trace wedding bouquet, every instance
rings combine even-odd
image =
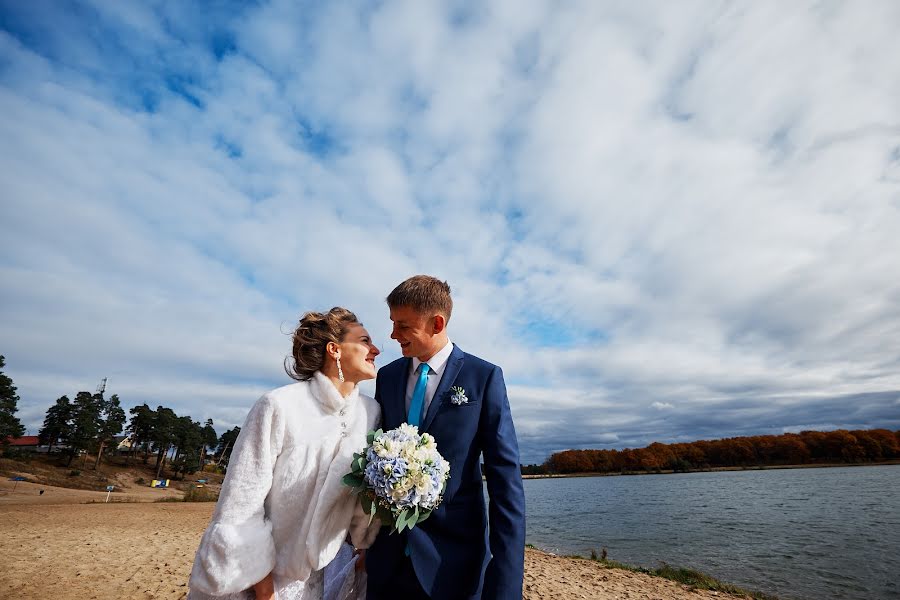
[[[384,432],[380,429],[369,433],[367,437],[367,447],[353,456],[351,472],[344,476],[343,482],[358,493],[363,508],[370,517],[370,523],[377,515],[385,525],[390,523],[394,531],[400,532],[411,528],[425,520],[440,503],[449,473],[449,464],[437,450],[435,439],[427,433],[419,434],[416,426],[403,423],[400,427]]]

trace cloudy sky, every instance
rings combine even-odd
[[[524,462],[542,462],[550,452],[571,447],[609,448],[814,428],[900,428],[900,36],[900,4],[891,0],[860,2],[454,2],[217,3],[0,0],[0,348],[21,397],[19,416],[33,435],[56,397],[94,388],[105,375],[125,406],[163,404],[199,420],[213,418],[219,431],[240,423],[260,393],[289,381],[282,370],[291,328],[303,311],[343,305],[358,313],[384,351],[380,364],[398,357],[383,298],[400,280],[419,272],[449,281],[456,302],[450,337],[464,349],[504,367]]]

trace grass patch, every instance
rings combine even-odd
[[[84,504],[113,503],[140,503],[141,501],[131,497],[126,496],[122,497],[110,497],[108,501],[106,500],[93,499],[84,503]]]
[[[775,596],[748,590],[720,581],[708,575],[693,569],[672,566],[665,563],[653,571],[655,575],[687,585],[693,589],[698,589],[722,592],[737,595],[747,596],[756,600],[778,600]]]
[[[189,502],[216,502],[218,499],[218,493],[208,488],[200,488],[194,487],[186,491],[182,501]]]
[[[166,497],[155,500],[155,502],[216,502],[218,499],[218,493],[208,488],[200,488],[194,487],[186,491],[182,497]]]
[[[776,596],[745,589],[721,581],[713,577],[693,569],[673,566],[663,562],[659,568],[651,569],[626,564],[607,558],[607,548],[603,548],[599,556],[595,550],[592,550],[590,559],[606,568],[612,568],[625,570],[663,578],[677,582],[687,586],[692,590],[707,590],[726,593],[758,600],[779,600]],[[578,556],[574,556],[570,558],[585,558]]]

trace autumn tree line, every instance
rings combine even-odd
[[[568,450],[552,454],[544,464],[523,466],[523,474],[620,473],[673,471],[678,472],[717,468],[825,464],[854,464],[900,460],[900,432],[883,429],[865,430],[807,431],[777,435],[751,436],[670,444],[654,443],[644,448],[617,450]]]
[[[145,403],[130,409],[128,418],[118,396],[114,394],[107,398],[102,391],[94,392],[80,391],[72,400],[66,395],[59,397],[47,411],[38,436],[40,444],[48,446],[48,453],[56,452],[62,456],[66,466],[70,466],[76,456],[93,456],[94,468],[99,467],[104,456],[118,451],[116,438],[124,432],[131,442],[126,454],[126,463],[139,459],[148,465],[151,456],[155,457],[154,470],[158,479],[166,466],[176,477],[196,472],[212,457],[225,467],[241,428],[235,427],[218,436],[210,418],[203,424],[186,415],[180,417],[170,408],[159,406],[154,410]],[[15,414],[19,398],[12,380],[2,372],[5,362],[4,356],[0,356],[0,444],[8,445],[8,440],[21,437],[25,431]]]

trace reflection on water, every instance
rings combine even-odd
[[[525,480],[528,525],[527,542],[556,553],[589,555],[592,549],[607,548],[611,559],[644,566],[657,566],[661,562],[696,568],[730,583],[788,598],[810,600],[899,598],[900,590],[896,581],[900,570],[900,465],[857,467]]]

